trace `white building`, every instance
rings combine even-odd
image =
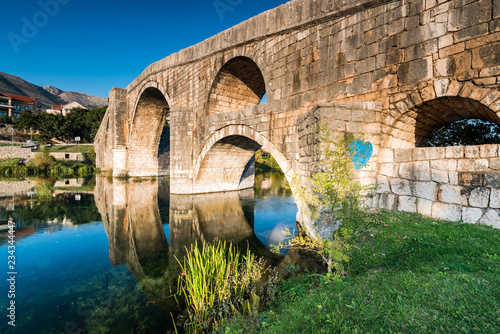
[[[76,108],[80,108],[85,109],[85,107],[79,103],[77,102],[70,102],[70,103],[63,105],[52,105],[52,108],[45,111],[48,113],[57,114],[61,114],[65,117],[72,109]]]

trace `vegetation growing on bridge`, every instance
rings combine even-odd
[[[280,248],[289,247],[302,248],[315,252],[327,266],[327,279],[338,278],[345,276],[344,264],[348,262],[352,245],[349,240],[352,232],[345,222],[361,214],[362,206],[362,197],[370,193],[376,187],[371,185],[361,185],[360,181],[355,179],[355,170],[353,159],[356,154],[351,146],[353,142],[360,139],[348,134],[342,138],[335,140],[324,125],[317,134],[321,144],[319,152],[322,158],[317,164],[318,170],[304,182],[297,177],[292,180],[292,186],[297,200],[305,206],[306,212],[315,223],[315,231],[312,231],[314,239],[300,234],[295,237],[286,230],[287,237],[293,236],[282,244],[275,246],[277,252]]]

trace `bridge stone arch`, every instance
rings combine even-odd
[[[132,107],[133,112],[132,115],[132,124],[134,120],[137,113],[137,109],[138,105],[141,100],[141,97],[146,90],[150,88],[154,88],[161,92],[166,101],[169,106],[172,106],[172,102],[167,92],[167,91],[162,84],[157,81],[153,80],[147,80],[147,81],[143,83],[138,92],[137,96],[133,102]]]
[[[493,103],[500,95],[500,91],[492,88],[485,88],[479,87],[469,82],[466,83],[445,79],[433,81],[432,84],[422,89],[414,89],[401,101],[392,106],[390,113],[396,116],[384,143],[383,147],[402,148],[409,148],[418,146],[431,136],[433,132],[446,125],[462,119],[480,119],[492,122],[500,125],[500,111]]]
[[[235,56],[224,63],[218,70],[211,83],[206,103],[208,115],[235,111],[260,104],[261,99],[266,92],[266,81],[262,71],[255,61],[249,57],[245,56]]]
[[[171,103],[162,86],[158,83],[154,81],[148,81],[142,87],[134,105],[129,135],[128,166],[129,176],[139,175],[143,176],[148,175],[159,175],[168,174],[169,166],[160,166],[159,161],[169,164],[169,157],[160,159],[159,152],[159,147],[165,122],[169,116]],[[169,136],[169,133],[162,136]]]
[[[194,183],[193,188],[199,192],[211,192],[236,190],[253,187],[253,171],[252,167],[254,154],[257,149],[262,148],[273,156],[285,175],[289,183],[293,175],[292,164],[277,147],[266,137],[252,128],[246,125],[228,125],[214,132],[206,141],[195,163],[194,170]]]

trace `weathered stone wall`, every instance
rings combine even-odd
[[[371,183],[375,183],[376,172],[379,150],[381,142],[381,104],[377,103],[358,102],[356,103],[327,103],[319,105],[300,117],[297,122],[297,130],[299,135],[300,147],[299,146],[300,157],[299,162],[300,166],[298,174],[302,177],[309,177],[315,170],[321,156],[318,152],[321,144],[318,134],[320,128],[324,128],[331,136],[332,140],[338,140],[347,133],[360,137],[365,141],[370,142],[373,146],[373,152],[368,165],[357,172],[357,176],[366,184]]]
[[[493,225],[500,228],[500,145],[481,145],[475,146],[438,147],[407,149],[382,149],[379,155],[379,166],[377,178],[377,183],[380,187],[377,194],[372,198],[371,206],[400,211],[416,212],[432,217],[454,221],[460,221]]]
[[[19,146],[0,146],[0,159],[14,158],[18,158],[29,159],[35,156],[35,152],[32,152],[31,148],[23,148]]]

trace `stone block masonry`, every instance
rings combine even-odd
[[[435,218],[472,223],[488,224],[500,228],[500,145],[480,145],[478,146],[436,147],[408,149],[384,149],[384,155],[392,158],[387,158],[380,162],[377,178],[377,182],[380,187],[378,193],[373,198],[371,203],[373,207],[420,213]]]
[[[24,159],[28,159],[33,158],[35,154],[36,153],[32,152],[31,148],[23,148],[19,146],[0,146],[0,159],[20,158]]]
[[[170,171],[171,193],[185,194],[237,190],[248,186],[251,179],[249,162],[255,150],[261,147],[274,156],[289,180],[294,176],[306,176],[315,170],[318,159],[314,149],[316,125],[327,122],[333,134],[362,133],[375,149],[368,167],[359,171],[358,176],[364,183],[378,182],[385,191],[372,200],[375,206],[419,212],[430,216],[488,224],[498,219],[496,176],[499,156],[494,147],[458,148],[452,147],[428,149],[419,148],[438,128],[461,119],[481,119],[500,124],[500,14],[497,1],[479,0],[413,0],[409,1],[369,0],[293,0],[283,5],[254,17],[195,45],[182,50],[150,65],[124,89],[114,88],[110,93],[110,104],[95,140],[97,168],[113,170],[114,176],[126,172],[133,176],[157,175]],[[168,120],[170,127],[170,146],[169,157],[159,153],[162,130]],[[258,105],[264,93],[268,104]]]

